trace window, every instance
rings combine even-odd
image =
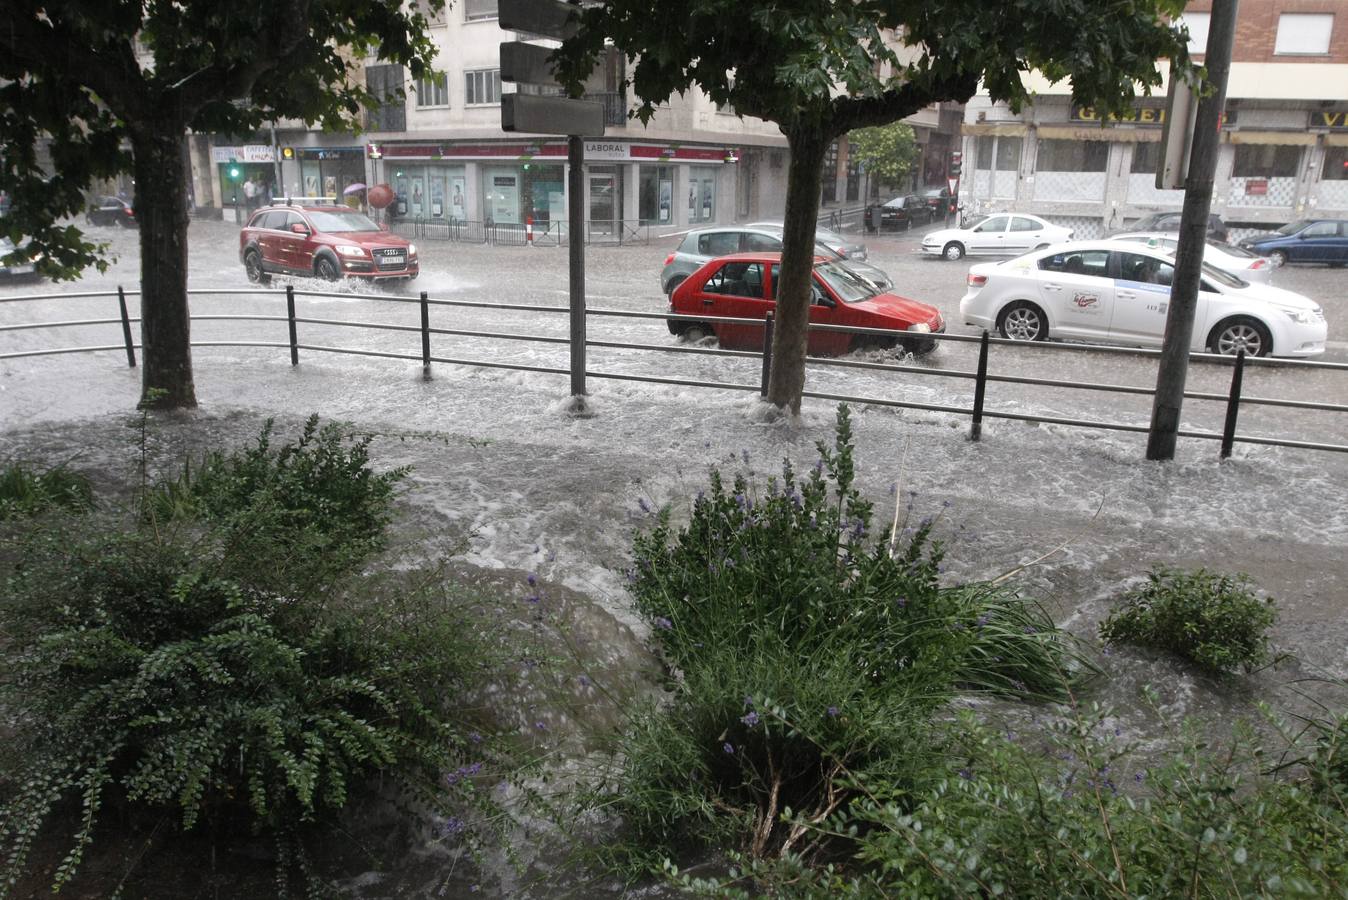
[[[1053,172],[1105,172],[1108,155],[1108,143],[1103,141],[1056,140],[1040,140],[1038,148],[1037,170]]]
[[[1173,266],[1153,257],[1130,253],[1119,253],[1120,269],[1120,280],[1146,284],[1169,286],[1173,281]]]
[[[744,252],[781,252],[781,240],[772,236],[749,233],[744,236]]]
[[[1155,174],[1158,165],[1161,143],[1139,143],[1133,144],[1130,172],[1134,174]]]
[[[406,131],[405,105],[403,101],[404,69],[399,65],[366,66],[365,72],[367,89],[373,98],[373,104],[366,111],[366,131]]]
[[[990,136],[980,136],[975,139],[975,169],[990,170],[992,166],[995,137]]]
[[[698,239],[698,254],[712,257],[726,255],[739,252],[740,244],[740,235],[736,232],[716,232],[708,234],[700,235]]]
[[[1348,147],[1326,147],[1322,175],[1322,181],[1343,181],[1348,180]]]
[[[1018,171],[1020,162],[1022,140],[1017,137],[1009,137],[1003,136],[998,138],[996,150],[996,163],[995,168],[999,171]]]
[[[992,216],[976,226],[971,230],[978,233],[999,233],[1004,232],[1007,228],[1009,216]]]
[[[1236,177],[1268,178],[1277,177],[1295,177],[1301,156],[1301,147],[1293,145],[1238,145],[1235,152],[1232,175]]]
[[[710,277],[703,286],[703,291],[707,293],[758,298],[762,298],[763,278],[762,264],[755,263],[728,263]]]
[[[449,105],[447,81],[447,75],[443,73],[434,73],[429,76],[418,80],[415,89],[418,108],[444,107]]]
[[[1178,24],[1187,29],[1189,34],[1188,52],[1192,54],[1201,54],[1205,53],[1208,38],[1210,19],[1210,12],[1187,12],[1180,17]]]
[[[1321,222],[1310,225],[1302,232],[1301,236],[1306,238],[1323,237],[1337,237],[1338,229],[1336,222]]]
[[[1274,50],[1274,54],[1305,54],[1328,55],[1334,18],[1333,14],[1284,13],[1279,16],[1278,26]]]
[[[475,21],[493,19],[498,18],[497,0],[465,0],[464,8],[466,21]]]
[[[1039,260],[1039,269],[1046,271],[1059,272],[1065,274],[1079,274],[1107,278],[1109,250],[1087,250],[1058,253]]]
[[[1024,217],[1016,216],[1011,219],[1009,231],[1018,232],[1026,232],[1039,231],[1043,227],[1038,221]]]
[[[499,69],[492,69],[465,72],[465,105],[477,105],[500,104],[501,85]]]

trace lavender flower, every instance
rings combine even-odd
[[[759,723],[760,719],[757,713],[753,711],[751,711],[741,718],[741,722],[751,728],[755,726]]]
[[[654,625],[661,630],[667,631],[672,630],[673,625],[670,619],[663,617],[656,617],[654,621]]]
[[[478,744],[482,742],[483,740],[482,736],[476,732],[472,732],[467,736],[471,743]]]
[[[735,754],[735,749],[733,745],[729,742],[724,742],[722,748],[726,754],[731,755]]]
[[[642,512],[648,515],[650,514],[652,510],[650,505],[645,498],[639,498],[638,504]]]
[[[536,574],[531,572],[527,576],[527,582],[531,587],[536,585],[538,580]]]
[[[444,822],[441,827],[441,834],[445,837],[453,837],[463,832],[467,826],[465,821],[455,816],[450,816]]]
[[[840,713],[838,706],[829,706],[826,711],[828,716],[831,718],[836,718]]]
[[[539,720],[534,723],[534,728],[541,731],[547,729],[547,725],[545,721]]]

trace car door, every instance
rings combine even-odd
[[[994,215],[975,226],[969,232],[967,249],[970,254],[985,255],[1005,255],[1006,230],[1012,217],[1005,215]]]
[[[273,232],[277,249],[276,259],[279,265],[290,271],[308,275],[313,269],[313,250],[310,246],[312,227],[300,214],[292,210],[280,212],[283,217]],[[294,225],[302,225],[310,231],[306,233],[298,233],[293,230]]]
[[[1066,250],[1039,258],[1038,279],[1039,293],[1051,322],[1053,336],[1072,336],[1100,339],[1107,336],[1115,298],[1114,280],[1110,275],[1110,251],[1106,249]]]
[[[1111,340],[1121,343],[1159,346],[1162,342],[1166,323],[1174,272],[1172,263],[1152,256],[1124,251],[1115,251],[1113,262],[1115,298],[1109,330]],[[1200,293],[1195,321],[1203,322],[1205,301]]]
[[[767,297],[763,263],[756,261],[729,260],[713,272],[702,285],[700,292],[703,310],[707,313],[719,342],[724,349],[762,350],[765,327],[759,325],[725,322],[723,317],[756,319],[762,321],[775,304]]]
[[[1287,248],[1288,258],[1300,262],[1333,262],[1334,246],[1338,236],[1338,223],[1333,221],[1323,221],[1311,224],[1298,233],[1292,247]]]
[[[1032,218],[1024,216],[1012,216],[1006,235],[1005,241],[1008,252],[1019,255],[1051,241],[1044,236],[1044,223]]]

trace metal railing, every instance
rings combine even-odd
[[[434,363],[571,376],[570,367],[432,355],[432,336],[455,336],[570,346],[569,337],[432,327],[430,313],[432,307],[462,308],[569,316],[569,307],[432,299],[423,291],[418,298],[303,290],[288,285],[281,289],[191,289],[190,296],[250,295],[285,296],[285,315],[231,314],[192,315],[192,321],[245,321],[286,323],[287,341],[229,340],[192,342],[193,347],[288,348],[292,365],[298,365],[301,351],[417,361],[428,377]],[[979,344],[976,368],[970,371],[851,359],[808,359],[811,368],[858,369],[900,375],[957,379],[973,382],[969,406],[806,390],[804,397],[949,414],[970,418],[970,440],[980,440],[985,419],[1001,419],[1091,429],[1147,433],[1147,424],[1017,412],[988,408],[988,386],[1010,384],[1151,397],[1152,388],[995,373],[989,370],[993,347],[999,353],[1050,352],[1159,358],[1161,351],[1058,343],[1029,343],[993,338],[985,331],[981,337],[923,333],[922,338],[939,342]],[[1348,414],[1348,404],[1246,395],[1243,391],[1244,373],[1250,366],[1348,372],[1348,364],[1244,357],[1243,353],[1235,357],[1191,353],[1198,363],[1230,366],[1232,375],[1227,393],[1185,391],[1184,399],[1225,404],[1222,431],[1179,429],[1180,437],[1219,441],[1221,456],[1229,456],[1235,443],[1348,453],[1348,444],[1241,433],[1237,430],[1241,409],[1256,407]],[[709,381],[598,370],[585,365],[584,377],[768,394],[773,318],[718,318],[719,323],[752,325],[764,329],[762,350],[725,350],[694,346],[586,339],[585,347],[762,360],[760,383]],[[118,317],[0,325],[0,333],[88,326],[120,326],[120,343],[1,352],[0,360],[78,353],[125,351],[128,365],[135,368],[137,349],[131,326],[141,319],[130,315],[125,298],[139,294],[118,289],[115,295],[104,292],[41,294],[0,298],[0,303],[116,297]],[[373,300],[420,307],[419,324],[341,320],[298,315],[295,299],[308,297]],[[419,354],[300,342],[300,325],[402,332],[420,336]],[[589,308],[587,317],[702,322],[698,316]],[[892,339],[910,335],[881,329],[811,324],[809,331],[848,333]]]
[[[412,240],[435,240],[508,246],[523,246],[531,243],[543,246],[564,246],[569,240],[568,220],[564,219],[526,223],[503,223],[491,221],[402,218],[391,222],[390,231]],[[651,241],[653,224],[644,220],[606,219],[586,219],[584,223],[585,244],[647,244]]]

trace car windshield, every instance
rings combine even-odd
[[[879,291],[867,281],[840,263],[826,263],[815,266],[815,271],[844,303],[858,303],[877,295]]]
[[[969,230],[975,228],[983,222],[987,220],[990,216],[983,215],[979,216],[975,216],[966,220],[961,227],[964,230]]]
[[[320,232],[331,233],[356,232],[374,232],[379,231],[379,227],[365,215],[352,211],[309,211],[308,214],[316,230]]]
[[[1310,224],[1308,220],[1299,220],[1287,224],[1278,229],[1273,233],[1284,235],[1294,235]]]
[[[1248,287],[1249,283],[1204,261],[1202,265],[1203,276],[1228,288],[1243,288]]]

